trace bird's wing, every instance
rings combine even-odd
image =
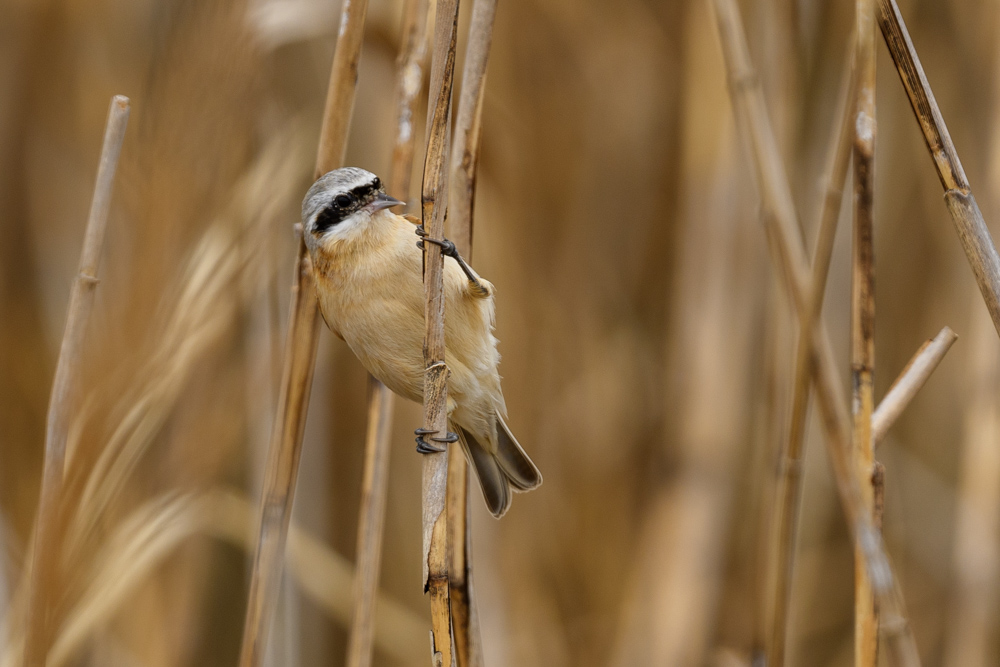
[[[421,219],[414,216],[407,214],[405,214],[400,217],[402,217],[409,222],[416,226],[420,226],[422,223]]]

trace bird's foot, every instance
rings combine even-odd
[[[445,437],[433,437],[425,439],[425,436],[438,432],[432,429],[419,428],[414,431],[417,445],[416,450],[419,453],[424,454],[441,453],[446,451],[446,447],[433,443],[447,444],[457,442],[459,438],[457,434],[449,431]],[[431,442],[426,441],[429,439]]]
[[[423,249],[425,241],[441,246],[443,255],[455,259],[466,276],[473,290],[474,295],[478,297],[487,297],[491,295],[491,291],[485,287],[478,277],[461,256],[453,242],[447,239],[435,239],[428,236],[422,225],[417,225],[415,232],[419,239],[416,243],[418,248]]]
[[[442,254],[460,260],[460,256],[454,243],[447,239],[436,239],[428,236],[422,225],[416,227],[415,233],[420,239],[416,242],[417,248],[424,249],[424,241],[439,245],[442,249]]]

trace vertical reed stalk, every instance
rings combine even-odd
[[[844,184],[851,156],[854,89],[853,46],[843,76],[841,122],[837,124],[828,150],[829,160],[825,177],[826,189],[822,204],[811,275],[811,288],[805,317],[801,323],[797,345],[792,407],[788,440],[781,471],[780,500],[775,509],[776,515],[773,520],[776,530],[774,586],[772,592],[772,626],[768,665],[783,667],[787,632],[787,618],[797,538],[797,526],[801,499],[802,465],[806,422],[811,384],[811,341],[813,328],[821,313],[843,195]]]
[[[427,145],[423,174],[422,195],[422,223],[430,238],[443,238],[447,205],[447,162],[450,143],[451,108],[459,0],[438,0],[436,7],[433,54],[430,75]],[[432,629],[432,660],[435,665],[450,667],[453,663],[448,561],[448,528],[447,511],[448,451],[424,455],[422,488],[423,576],[425,592],[430,592]],[[447,384],[449,373],[445,361],[443,271],[443,255],[438,244],[424,243],[425,330],[424,429],[433,437],[443,437],[448,431],[447,405]]]
[[[266,652],[266,643],[278,597],[283,567],[283,560],[314,370],[319,330],[318,308],[312,271],[305,244],[299,239],[290,307],[289,323],[279,398],[264,475],[257,544],[251,576],[240,658],[240,667],[259,667]],[[356,89],[357,69],[363,39],[367,0],[344,2],[338,39],[333,60],[314,174],[318,177],[342,164]]]
[[[469,511],[469,471],[464,452],[458,447],[451,447],[448,452],[447,507],[448,537],[448,562],[451,623],[455,649],[454,664],[464,667],[473,664],[482,665],[482,660],[478,621],[471,579],[471,519]]]
[[[59,578],[60,551],[59,518],[63,484],[66,447],[72,405],[82,349],[98,283],[97,272],[104,242],[115,174],[130,111],[130,102],[125,96],[115,96],[111,100],[94,191],[85,232],[78,273],[72,285],[66,323],[50,397],[47,419],[42,483],[35,527],[35,539],[29,576],[23,663],[27,667],[43,667],[46,663],[50,632],[51,595]]]
[[[1000,334],[1000,257],[975,199],[958,155],[926,77],[895,0],[878,0],[878,19],[885,42],[892,57],[930,152],[945,192],[945,200],[979,287],[996,329]]]
[[[383,384],[369,375],[368,426],[366,436],[361,502],[359,514],[354,592],[354,605],[346,661],[347,667],[367,667],[371,665],[374,634],[375,611],[388,483],[389,450],[394,402],[393,393]]]
[[[874,365],[874,267],[873,218],[876,121],[875,106],[875,25],[873,0],[856,0],[857,65],[854,134],[854,226],[852,257],[851,362],[853,428],[852,449],[863,498],[868,511],[874,513],[873,467],[874,463],[871,428],[874,399],[873,379]],[[878,648],[878,611],[862,553],[855,551],[855,666],[860,667],[876,667]]]
[[[369,405],[361,504],[358,527],[354,608],[346,660],[347,667],[367,667],[371,664],[375,625],[376,602],[381,556],[388,483],[388,466],[394,395],[385,385],[369,376]],[[427,48],[428,0],[408,0],[403,23],[401,47],[397,64],[395,138],[391,169],[386,187],[390,193],[403,199],[408,197],[415,140],[413,118],[423,80],[423,70]]]
[[[774,136],[767,118],[765,102],[756,75],[753,70],[738,8],[733,0],[713,0],[723,52],[729,74],[731,97],[735,114],[748,133],[766,211],[764,218],[775,262],[788,277],[794,304],[802,321],[808,296],[808,263],[798,226],[792,198]],[[852,527],[870,525],[870,517],[864,513],[856,476],[851,474],[847,459],[848,435],[847,408],[840,394],[840,382],[836,375],[832,349],[823,322],[818,321],[810,345],[819,405],[823,413],[823,422],[831,441],[830,454],[846,514]]]
[[[741,18],[735,0],[713,0],[719,34],[730,82],[730,95],[736,116],[747,133],[766,213],[764,217],[772,258],[783,274],[801,323],[806,316],[809,296],[809,270],[789,184],[768,117],[762,90],[752,67]],[[839,495],[853,541],[863,556],[875,593],[880,596],[883,608],[889,607],[903,620],[903,605],[881,537],[865,504],[860,484],[850,457],[848,415],[828,335],[821,319],[813,329],[810,344],[817,401],[827,436],[828,452]],[[907,625],[902,621],[892,638],[893,657],[903,664],[914,664],[911,659],[916,653]]]
[[[471,256],[475,191],[481,136],[481,123],[484,101],[486,73],[498,0],[476,0],[473,7],[462,79],[462,88],[456,114],[454,145],[452,150],[449,201],[449,237],[466,257]]]
[[[480,144],[486,73],[498,0],[476,0],[473,7],[462,79],[462,89],[457,109],[450,168],[448,224],[448,234],[462,255],[471,261],[472,251],[474,199]],[[483,664],[481,641],[471,577],[471,526],[468,508],[469,470],[464,454],[459,448],[452,448],[449,458],[448,509],[450,560],[449,566],[452,620],[456,649],[456,663],[462,667],[478,667]]]

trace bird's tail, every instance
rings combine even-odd
[[[501,417],[497,414],[497,450],[495,454],[481,444],[469,431],[455,425],[467,457],[472,464],[483,491],[484,498],[490,512],[499,519],[510,507],[512,491],[523,492],[536,488],[543,481],[540,472],[518,443]]]

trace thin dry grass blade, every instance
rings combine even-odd
[[[95,188],[88,219],[78,273],[72,287],[65,329],[51,394],[47,419],[45,451],[42,486],[36,523],[35,542],[30,573],[24,654],[24,666],[41,667],[45,664],[49,638],[48,618],[50,586],[55,583],[60,545],[58,518],[62,490],[70,411],[77,370],[98,280],[96,276],[104,241],[115,174],[129,115],[129,99],[123,96],[115,96],[111,101]]]
[[[452,148],[448,197],[448,236],[468,261],[472,258],[473,215],[487,65],[491,46],[497,4],[496,0],[474,0],[462,79],[462,89],[457,109],[454,144]],[[451,599],[451,612],[458,664],[464,667],[475,667],[483,664],[482,648],[471,575],[471,526],[469,514],[469,470],[464,454],[456,447],[449,453],[449,474],[447,488],[450,558],[449,570]]]
[[[83,595],[70,611],[61,627],[54,632],[52,647],[47,658],[47,667],[62,667],[76,657],[85,643],[99,627],[106,623],[128,598],[137,585],[147,577],[152,569],[181,542],[196,531],[200,519],[198,511],[192,511],[191,497],[162,497],[144,504],[118,525],[109,537],[106,545],[92,563]],[[25,639],[15,633],[8,641],[2,663],[3,667],[12,667],[17,661],[18,648]]]
[[[885,437],[888,431],[927,381],[959,336],[946,325],[936,337],[927,341],[920,347],[894,382],[872,415],[872,445],[877,446]]]
[[[350,592],[355,588],[354,573],[350,562],[313,535],[292,522],[288,534],[288,571],[303,593],[339,624],[346,627],[352,622],[353,607]],[[426,648],[427,637],[424,620],[397,600],[380,592],[375,595],[374,636],[374,648],[402,664],[421,663],[417,658]],[[242,494],[226,490],[214,490],[205,497],[202,511],[208,518],[207,530],[214,536],[249,551],[255,547],[252,535],[255,509]]]
[[[302,151],[287,149],[291,136],[282,132],[271,141],[256,162],[235,187],[224,217],[238,221],[237,230],[218,221],[209,226],[184,265],[176,298],[157,321],[158,336],[149,360],[142,365],[116,403],[112,414],[121,415],[91,467],[76,463],[79,436],[91,413],[86,407],[74,423],[67,449],[67,484],[80,490],[73,498],[73,517],[68,528],[64,554],[79,553],[125,485],[128,477],[171,415],[194,369],[206,358],[238,318],[238,302],[231,297],[246,269],[256,266],[265,244],[258,242],[240,245],[243,239],[264,239],[264,230],[280,216],[281,203],[291,200],[297,183],[295,164]]]
[[[318,339],[319,316],[312,271],[304,244],[300,239],[298,246],[287,341],[277,412],[266,464],[262,494],[258,546],[254,559],[240,657],[240,667],[258,667],[262,662],[280,585],[283,558],[314,371]],[[332,66],[314,176],[318,177],[342,163],[345,149],[357,82],[357,69],[364,32],[368,0],[354,0],[343,5],[339,34]]]
[[[68,664],[94,630],[108,621],[129,599],[135,588],[148,577],[151,571],[192,534],[203,529],[205,518],[192,498],[186,496],[174,497],[168,496],[144,504],[118,525],[105,546],[95,557],[88,586],[81,597],[81,601],[67,617],[54,643],[49,663],[50,667]]]
[[[781,470],[780,494],[773,523],[776,527],[774,584],[771,597],[772,607],[771,629],[768,663],[774,667],[782,667],[784,663],[787,628],[787,617],[797,537],[797,527],[801,498],[802,468],[806,422],[811,384],[811,339],[814,326],[821,314],[839,215],[843,199],[844,184],[851,156],[854,97],[854,57],[852,44],[842,86],[843,105],[829,151],[830,160],[825,177],[826,185],[812,265],[810,293],[805,318],[801,323],[797,346],[792,408],[788,440]]]
[[[63,667],[76,658],[89,640],[131,600],[137,588],[182,545],[195,536],[205,534],[223,540],[249,552],[256,547],[252,536],[255,507],[239,493],[215,489],[203,495],[165,495],[147,502],[135,510],[114,528],[89,569],[84,591],[55,635],[47,667]],[[355,574],[347,560],[301,528],[291,524],[289,532],[288,555],[290,574],[304,594],[344,627],[349,623],[351,611],[350,592]],[[376,619],[383,630],[375,633],[375,647],[400,664],[415,664],[414,656],[425,647],[426,637],[423,623],[419,617],[399,602],[383,594],[378,594]],[[8,639],[0,666],[11,667],[16,664],[24,637],[16,634]]]
[[[167,421],[193,369],[219,339],[235,315],[235,304],[228,308],[219,306],[226,303],[225,292],[234,286],[240,266],[233,239],[215,226],[209,228],[191,256],[184,274],[183,288],[164,326],[156,352],[138,375],[149,382],[142,382],[119,403],[122,416],[83,483],[66,540],[66,552],[70,554],[78,552],[127,482],[129,475]]]
[[[1000,257],[973,194],[962,165],[895,0],[878,0],[878,19],[885,42],[892,57],[930,152],[945,192],[945,201],[995,327],[1000,334]]]
[[[392,418],[395,396],[387,387],[373,377],[369,377],[369,407],[357,544],[357,574],[353,615],[347,653],[347,666],[352,667],[366,667],[371,664],[373,639],[375,632],[375,596],[377,592],[388,485],[389,452]],[[415,140],[413,118],[421,87],[427,48],[429,0],[408,0],[403,26],[403,38],[397,66],[397,98],[396,131],[391,170],[387,185],[389,192],[403,199],[408,197]]]
[[[263,225],[273,222],[281,202],[288,202],[295,180],[295,151],[288,151],[286,136],[276,137],[235,189],[226,215],[243,222],[239,229],[218,221],[209,226],[181,272],[181,289],[158,325],[159,334],[151,358],[134,373],[134,379],[119,394],[111,413],[120,417],[92,463],[78,445],[81,432],[94,416],[96,400],[89,403],[74,417],[67,446],[64,498],[66,527],[59,554],[62,571],[60,615],[49,622],[58,621],[48,664],[66,662],[75,659],[84,639],[128,597],[131,590],[145,575],[121,564],[146,559],[150,548],[129,540],[141,531],[137,528],[159,521],[157,511],[119,523],[107,542],[100,527],[113,520],[114,500],[121,494],[137,465],[173,415],[195,368],[210,355],[238,319],[239,303],[233,296],[243,271],[254,266],[264,243],[251,243],[240,253],[239,240],[248,236],[259,239]],[[107,571],[104,583],[93,583],[104,562],[118,559]],[[14,604],[16,620],[21,618],[23,591],[19,591]],[[16,628],[13,641],[19,647],[24,643]],[[132,556],[119,557],[119,551],[127,546]],[[163,538],[172,530],[162,526]]]
[[[738,8],[733,0],[713,0],[724,57],[729,74],[732,103],[742,128],[748,133],[762,197],[767,212],[765,218],[773,259],[787,279],[793,303],[801,322],[806,317],[809,294],[808,262],[799,230],[791,191],[769,121],[761,88],[752,67]],[[866,567],[874,588],[884,606],[902,618],[902,605],[882,540],[866,507],[854,466],[850,460],[848,414],[826,329],[821,319],[814,328],[811,342],[813,371],[818,402],[827,436],[828,452],[839,495],[853,541],[864,555]],[[913,637],[903,632],[896,639],[905,646]]]
[[[443,238],[446,207],[449,143],[459,0],[438,0],[436,7],[433,54],[430,76],[427,143],[422,186],[422,223],[430,238]],[[434,664],[449,667],[453,664],[448,569],[448,532],[447,509],[448,452],[424,455],[422,488],[423,578],[425,591],[430,593],[432,625],[432,660]],[[444,437],[447,432],[447,384],[449,371],[445,363],[443,271],[444,257],[438,244],[424,243],[425,334],[424,427],[430,437]]]

